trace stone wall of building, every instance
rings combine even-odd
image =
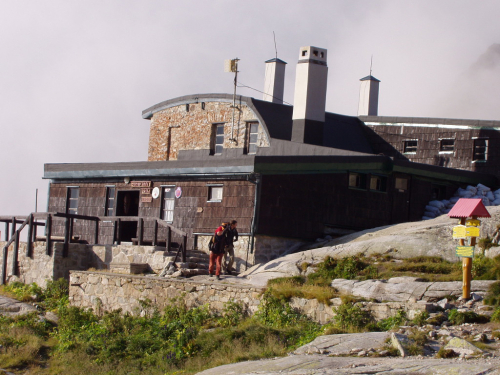
[[[78,244],[70,244],[67,257],[62,257],[63,247],[63,243],[59,242],[52,243],[50,250],[50,255],[47,255],[45,242],[33,242],[32,257],[26,256],[26,242],[20,242],[18,256],[18,265],[16,274],[12,274],[12,263],[14,255],[14,247],[13,243],[8,249],[7,266],[7,282],[19,281],[28,284],[34,282],[43,287],[46,285],[47,280],[56,280],[60,278],[64,278],[69,279],[69,270],[85,270],[89,268],[92,260],[93,254],[90,245]],[[3,248],[7,242],[0,242],[0,247]]]
[[[148,156],[148,161],[177,160],[179,150],[207,150],[207,157],[213,145],[213,124],[224,123],[224,142],[223,146],[225,149],[236,148],[244,149],[247,145],[248,129],[248,122],[258,122],[255,114],[246,105],[239,105],[235,112],[233,135],[237,142],[231,141],[231,134],[233,110],[231,102],[208,102],[200,103],[184,104],[165,109],[154,114],[151,120]],[[269,142],[263,128],[259,124],[258,147],[269,147]]]

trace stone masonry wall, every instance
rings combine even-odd
[[[167,279],[156,277],[130,276],[108,273],[75,271],[70,274],[70,303],[74,306],[97,309],[112,310],[121,308],[125,312],[136,312],[140,307],[139,300],[150,299],[160,310],[169,304],[171,299],[182,296],[188,308],[209,304],[211,311],[223,311],[224,303],[231,300],[243,302],[249,313],[254,313],[259,305],[262,289],[248,286],[231,285],[220,283],[208,283],[186,280]]]
[[[223,148],[244,148],[248,134],[247,122],[256,122],[256,115],[246,106],[241,104],[235,113],[234,138],[238,141],[234,142],[230,141],[232,117],[233,111],[231,102],[204,102],[204,110],[201,103],[189,104],[189,111],[186,110],[186,105],[184,104],[165,109],[154,114],[151,120],[148,156],[148,161],[176,160],[179,152],[183,150],[207,150],[207,157],[211,148],[213,124],[225,123]],[[269,147],[269,142],[261,125],[259,125],[258,142],[258,147]]]
[[[11,245],[8,250],[7,267],[7,282],[19,281],[25,283],[31,283],[35,282],[44,288],[47,280],[56,280],[62,277],[63,278],[69,279],[69,270],[84,270],[88,269],[92,257],[91,250],[88,245],[80,244],[70,244],[68,253],[68,257],[62,257],[63,243],[57,242],[52,243],[51,248],[51,255],[46,254],[46,242],[34,242],[32,257],[26,257],[26,242],[20,242],[18,256],[18,271],[17,275],[12,275],[12,263],[14,251],[13,252],[14,245]],[[0,247],[5,246],[6,242],[0,242]]]
[[[226,302],[231,301],[243,303],[247,311],[251,315],[257,311],[264,288],[258,288],[247,285],[230,284],[222,282],[204,282],[185,279],[167,279],[156,277],[124,275],[111,273],[72,271],[70,277],[70,303],[74,306],[86,308],[91,308],[95,311],[109,311],[121,308],[123,312],[137,313],[140,309],[139,301],[148,299],[161,310],[170,303],[173,298],[181,297],[188,308],[209,304],[211,311],[221,312]],[[363,302],[363,308],[371,312],[376,319],[383,319],[394,315],[398,310],[405,310],[410,319],[414,317],[417,312],[425,311],[433,312],[434,305],[423,302],[389,302],[383,303]],[[340,298],[330,299],[330,306],[313,299],[292,298],[290,302],[292,307],[316,321],[322,324],[329,322],[335,315],[333,308],[338,306],[342,303]]]

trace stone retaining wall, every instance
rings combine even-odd
[[[166,279],[157,277],[124,275],[112,273],[72,271],[70,277],[70,302],[72,306],[108,311],[119,309],[132,313],[140,311],[140,301],[148,299],[161,310],[170,303],[173,298],[181,297],[188,308],[199,306],[206,304],[210,306],[211,311],[221,312],[226,302],[231,301],[243,303],[247,311],[251,315],[257,311],[264,288],[258,288],[246,285],[240,285],[221,282],[210,283],[190,280]],[[425,311],[434,312],[435,305],[422,302],[409,303],[395,302],[381,303],[369,302],[363,302],[364,308],[372,313],[376,319],[383,319],[392,316],[399,310],[404,310],[411,319],[417,312]],[[335,315],[332,308],[338,306],[342,303],[340,298],[332,298],[330,306],[313,299],[291,298],[291,306],[312,319],[322,324],[329,322]]]
[[[70,305],[87,308],[101,309],[109,311],[121,308],[125,312],[136,312],[140,307],[139,301],[149,299],[161,310],[170,303],[171,298],[182,297],[188,308],[209,304],[211,311],[223,311],[224,303],[232,300],[244,303],[248,313],[253,314],[257,309],[263,289],[247,286],[243,286],[219,282],[215,283],[206,283],[197,281],[169,279],[155,277],[124,275],[109,273],[72,271],[70,275]]]

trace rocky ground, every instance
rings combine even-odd
[[[461,282],[433,283],[410,278],[395,278],[387,281],[381,280],[358,281],[338,279],[331,284],[343,294],[348,294],[374,301],[396,301],[409,304],[424,303],[431,306],[430,319],[422,327],[401,326],[389,332],[377,332],[330,335],[321,336],[312,342],[297,349],[287,357],[245,362],[217,367],[200,373],[205,375],[226,374],[242,375],[249,374],[458,374],[500,374],[500,324],[490,323],[485,324],[471,323],[454,325],[446,318],[453,308],[460,313],[474,313],[487,316],[492,314],[492,308],[483,304],[483,297],[491,282],[474,282],[472,289],[476,291],[470,301],[443,298],[444,295],[461,296]],[[432,220],[402,224],[363,231],[332,240],[325,239],[303,252],[288,255],[265,264],[258,265],[241,274],[238,278],[225,281],[265,286],[269,279],[305,274],[301,266],[305,261],[314,267],[327,256],[339,258],[359,254],[369,256],[375,254],[390,254],[393,258],[400,259],[418,256],[440,256],[450,261],[459,261],[454,252],[458,241],[452,239],[452,227],[457,224],[457,220],[442,216]],[[500,207],[488,207],[493,218],[482,220],[481,237],[493,236],[500,218]],[[493,247],[487,255],[494,256],[500,254],[500,247]],[[454,358],[436,358],[445,355]]]
[[[454,252],[459,240],[452,239],[452,229],[457,223],[457,219],[451,219],[445,215],[435,219],[424,221],[405,223],[361,231],[331,240],[325,239],[317,242],[311,249],[288,255],[264,264],[257,265],[240,274],[242,281],[257,286],[266,286],[268,279],[300,275],[302,271],[301,267],[302,263],[316,264],[322,262],[326,256],[340,258],[359,254],[367,256],[378,254],[388,254],[397,259],[401,259],[419,256],[439,256],[447,260],[454,262],[459,260]],[[497,229],[497,225],[500,221],[500,207],[488,207],[491,218],[481,219],[481,237],[493,236]],[[500,247],[493,247],[488,252],[487,256],[495,256],[500,254]]]

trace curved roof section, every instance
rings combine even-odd
[[[373,151],[363,132],[363,123],[356,117],[340,115],[326,112],[323,140],[323,146],[336,149],[360,153],[373,154]],[[255,115],[255,117],[262,125],[270,141],[274,139],[289,141],[291,140],[293,106],[289,105],[274,103],[240,95],[236,95],[236,99],[237,103],[244,104],[250,108]],[[157,104],[143,111],[141,116],[145,119],[150,119],[155,113],[168,108],[186,104],[214,101],[233,102],[233,94],[213,94],[200,94],[190,95],[174,98]]]
[[[223,102],[233,102],[233,94],[208,93],[210,94],[199,94],[183,96],[164,101],[146,109],[142,113],[143,119],[151,119],[154,113],[179,105],[214,101]],[[236,95],[236,103],[243,104],[243,103],[249,107],[255,115],[257,120],[261,123],[270,141],[273,136],[269,130],[265,120],[261,115],[258,109],[254,105],[253,98],[240,95]]]

